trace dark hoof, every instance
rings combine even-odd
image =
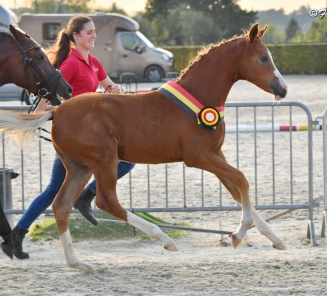
[[[11,243],[6,242],[2,242],[1,244],[1,248],[4,253],[5,254],[11,259],[13,259],[14,249],[13,244]]]

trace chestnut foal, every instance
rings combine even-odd
[[[86,93],[66,102],[50,112],[28,115],[17,115],[7,112],[0,112],[0,131],[14,131],[13,136],[19,137],[32,129],[32,126],[26,127],[27,121],[35,124],[34,129],[53,116],[51,133],[54,146],[68,171],[62,187],[52,205],[68,266],[82,269],[86,273],[95,271],[92,266],[81,261],[75,255],[68,225],[70,212],[74,204],[93,172],[97,181],[97,207],[125,221],[163,243],[164,248],[172,251],[176,250],[175,243],[156,226],[125,210],[118,201],[116,192],[117,166],[118,160],[139,163],[152,164],[176,162],[183,162],[188,166],[198,168],[215,174],[227,188],[235,200],[243,206],[239,229],[231,235],[234,248],[240,243],[253,221],[261,233],[269,238],[276,249],[284,249],[282,241],[273,233],[251,204],[249,196],[249,184],[243,173],[228,164],[221,149],[225,137],[224,106],[229,92],[234,83],[241,79],[251,82],[265,91],[273,94],[278,101],[287,95],[287,85],[274,64],[270,52],[261,40],[267,28],[259,30],[256,23],[247,33],[204,49],[175,82],[169,82],[157,90],[145,94],[121,95]]]

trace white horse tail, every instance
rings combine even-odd
[[[26,145],[32,138],[35,134],[37,129],[43,126],[52,116],[53,111],[47,111],[30,114],[16,113],[10,111],[0,110],[0,134],[5,132],[9,132],[8,136],[16,141],[16,143],[22,147]]]

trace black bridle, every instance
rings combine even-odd
[[[35,82],[39,89],[36,94],[35,92],[36,99],[33,104],[37,105],[40,99],[44,98],[49,100],[52,105],[61,105],[61,100],[57,96],[56,92],[60,82],[62,78],[61,72],[57,69],[46,79],[41,82],[42,80],[39,74],[39,68],[33,58],[27,55],[28,52],[34,49],[41,49],[41,45],[37,44],[27,49],[24,49],[13,35],[11,35],[15,43],[23,56],[25,77],[27,84],[27,91],[29,95],[31,93],[30,88],[30,82],[28,76],[28,67],[34,76]],[[54,93],[47,91],[49,86],[56,81],[58,80],[56,84],[54,89]],[[26,34],[27,38],[29,36]]]

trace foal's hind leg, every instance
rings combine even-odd
[[[97,181],[97,196],[96,203],[99,208],[124,221],[135,227],[148,235],[153,239],[160,240],[163,244],[164,248],[170,251],[177,251],[175,244],[172,239],[168,236],[157,226],[137,216],[123,208],[117,199],[116,189],[117,175],[117,163],[111,163],[112,164],[105,165],[101,167],[95,168],[91,168],[94,172],[95,177]]]
[[[58,230],[64,251],[66,261],[69,267],[80,269],[86,273],[92,273],[96,271],[92,266],[79,260],[75,254],[70,233],[68,226],[69,216],[74,203],[82,191],[85,185],[90,178],[92,173],[88,167],[79,164],[58,152],[65,166],[67,171],[65,180],[61,188],[52,205],[52,206],[56,221]]]
[[[272,246],[277,249],[285,249],[285,247],[281,240],[277,237],[269,227],[265,220],[262,218],[253,206],[251,206],[251,211],[254,222],[260,233],[265,236],[272,242]],[[219,177],[220,180],[230,193],[235,201],[236,201],[241,204],[241,198],[240,193],[237,187],[229,180],[225,178],[221,177]],[[218,154],[218,155],[221,159],[225,160],[225,157],[222,151],[220,150]]]

